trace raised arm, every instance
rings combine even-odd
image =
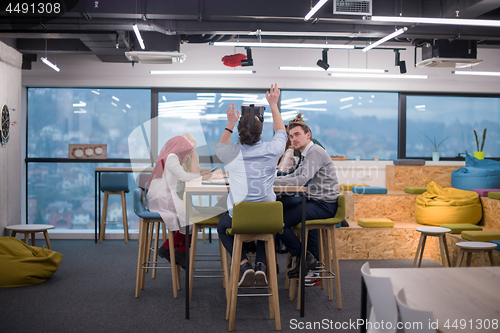
[[[230,142],[232,132],[240,116],[240,111],[235,112],[234,103],[231,103],[226,112],[228,120],[228,122],[227,126],[223,131],[222,135],[218,143],[222,143],[229,144]],[[226,130],[226,128],[230,130],[230,131]]]
[[[272,114],[274,130],[275,132],[280,129],[286,131],[286,129],[279,110],[278,107],[278,103],[280,94],[280,90],[277,86],[277,84],[273,84],[275,85],[271,85],[271,90],[266,92],[266,98],[270,106]]]

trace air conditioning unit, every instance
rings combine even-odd
[[[182,53],[178,52],[169,52],[147,51],[131,51],[129,52],[125,52],[125,55],[129,61],[147,64],[171,64],[174,62],[179,62],[181,63],[185,61],[186,55]]]
[[[435,40],[434,42],[422,47],[422,61],[416,64],[417,67],[437,67],[460,68],[464,68],[474,66],[482,62],[482,60],[477,60],[477,45],[476,41],[458,40]]]
[[[372,0],[334,0],[333,14],[352,15],[367,15],[372,16]]]

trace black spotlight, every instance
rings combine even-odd
[[[399,50],[394,50],[395,54],[395,65],[398,66],[399,66],[400,72],[402,74],[403,74],[407,72],[406,68],[406,64],[405,61],[401,61],[400,58],[400,54]]]
[[[328,49],[323,49],[322,54],[322,59],[321,59],[317,61],[317,65],[325,70],[327,70],[329,67],[327,56]]]
[[[250,47],[245,47],[247,54],[247,59],[241,61],[241,66],[244,67],[253,66],[253,61],[251,49]]]

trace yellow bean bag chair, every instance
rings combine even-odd
[[[482,217],[482,208],[479,196],[476,192],[463,190],[452,188],[444,188],[432,181],[427,184],[427,191],[417,197],[416,201],[415,216],[418,223],[426,225],[439,226],[442,224],[465,224],[463,223],[478,224]]]
[[[17,287],[33,285],[43,282],[56,272],[60,264],[63,256],[60,253],[43,248],[29,246],[17,239],[12,237],[0,237],[0,287]]]

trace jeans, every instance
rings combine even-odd
[[[292,256],[300,256],[301,242],[290,228],[302,222],[302,197],[298,196],[291,197],[289,196],[284,196],[277,200],[282,202],[283,206],[284,222],[284,230],[282,234],[278,236],[285,245]],[[306,220],[333,218],[335,215],[338,207],[337,203],[328,203],[323,201],[307,200],[306,203]],[[319,260],[318,230],[310,230],[308,236],[308,250]]]
[[[226,234],[226,229],[231,228],[232,226],[232,219],[227,211],[221,216],[219,221],[217,229],[219,237],[223,245],[232,257],[234,237]],[[265,243],[264,241],[257,241],[256,249],[256,262],[261,262],[266,264],[266,260]],[[241,260],[248,259],[245,252],[243,250],[241,256]]]

